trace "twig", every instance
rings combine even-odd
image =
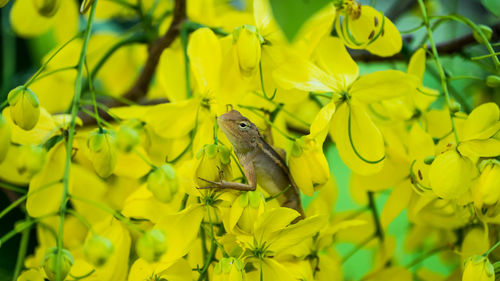
[[[151,81],[154,74],[161,55],[164,49],[168,48],[179,35],[182,22],[186,19],[186,0],[176,0],[175,2],[172,22],[166,33],[151,44],[148,51],[148,57],[144,67],[138,78],[132,87],[124,96],[126,98],[135,101],[137,101],[146,95]]]

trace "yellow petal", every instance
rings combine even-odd
[[[313,235],[320,231],[327,223],[326,216],[313,216],[300,221],[295,224],[289,226],[285,229],[281,231],[277,237],[273,240],[269,241],[270,245],[270,250],[276,252],[274,253],[279,253],[290,247],[297,244],[306,239],[310,239]]]
[[[313,184],[311,179],[310,168],[309,170],[307,159],[304,159],[304,157],[293,157],[291,156],[288,163],[291,175],[296,184],[303,193],[308,196],[313,196],[314,192]]]
[[[342,41],[337,37],[325,36],[320,42],[316,50],[316,58],[318,66],[331,75],[337,75],[343,78],[342,84],[345,88],[349,85],[358,77],[359,69],[355,61],[351,57],[347,51]]]
[[[340,88],[337,81],[328,75],[326,73],[310,62],[298,58],[290,62],[286,63],[277,68],[273,73],[273,77],[276,83],[281,87],[287,90],[293,89],[297,89],[305,91],[318,93],[335,91]]]
[[[475,166],[469,158],[461,156],[456,150],[452,149],[437,156],[430,167],[429,176],[431,187],[436,195],[445,199],[456,199],[469,190],[472,184],[472,180],[476,172]]]
[[[410,158],[415,159],[423,160],[429,156],[434,156],[435,152],[434,151],[434,143],[432,137],[426,132],[422,128],[419,124],[415,123],[410,130],[410,134],[408,144],[408,149],[410,153]]]
[[[500,130],[500,111],[498,106],[494,103],[485,103],[475,108],[468,117],[464,124],[461,140],[464,141],[474,139],[485,139],[490,137],[494,134]]]
[[[14,2],[11,10],[10,19],[12,27],[17,34],[23,37],[33,37],[42,34],[46,32],[51,28],[55,21],[54,17],[48,18],[39,15],[32,0],[20,0]]]
[[[381,214],[381,223],[383,228],[386,229],[395,218],[407,207],[413,192],[410,181],[407,180],[394,187],[385,204]]]
[[[255,223],[255,231],[254,236],[258,238],[260,243],[268,240],[274,232],[279,230],[285,227],[293,221],[297,217],[300,215],[298,212],[290,208],[283,207],[279,207],[274,209],[268,210],[263,214],[259,217]]]
[[[33,177],[30,183],[26,208],[30,216],[37,217],[57,212],[60,205],[63,185],[59,182],[63,177],[66,161],[66,151],[64,142],[58,142],[48,153],[45,165],[41,171]]]
[[[181,101],[187,97],[186,90],[186,86],[185,67],[184,58],[181,48],[175,49],[172,47],[164,50],[161,56],[158,64],[157,75],[158,82],[161,88],[165,93],[166,97],[172,102]]]
[[[168,249],[161,261],[172,261],[178,259],[187,254],[192,246],[198,234],[199,228],[204,212],[204,206],[198,205],[194,205],[178,213],[162,217],[156,226],[156,227],[164,231],[168,240]]]
[[[315,139],[319,143],[323,143],[326,137],[330,123],[332,117],[335,112],[335,103],[330,101],[326,106],[322,107],[314,119],[311,125],[310,132],[310,136]]]
[[[333,137],[335,141],[341,158],[346,165],[354,172],[363,175],[368,175],[377,173],[382,169],[384,161],[385,155],[384,141],[380,132],[366,112],[361,106],[353,104],[349,107],[347,103],[343,103],[334,115],[330,129],[330,133]]]
[[[153,106],[146,112],[144,117],[141,119],[150,125],[159,136],[166,138],[173,138],[182,137],[186,135],[194,128],[196,120],[199,103],[196,99],[191,99],[175,103],[170,103]],[[182,119],[182,123],[178,121]]]
[[[384,71],[379,71],[369,74],[361,76],[358,80],[353,83],[349,93],[355,98],[367,103],[398,97],[406,95],[417,87],[416,80],[413,76],[397,70],[386,70]]]
[[[198,84],[198,91],[202,96],[213,95],[217,91],[219,82],[219,74],[222,61],[221,48],[217,36],[208,28],[201,28],[198,29],[190,35],[187,51],[194,76]]]
[[[10,115],[11,111],[9,107],[8,107],[3,110],[2,114],[9,123],[11,130],[11,141],[15,143],[24,144],[35,144],[37,145],[47,138],[51,137],[51,133],[54,133],[55,125],[50,115],[44,108],[40,108],[40,116],[38,121],[34,128],[28,131],[23,130],[14,124]]]
[[[412,55],[408,64],[408,68],[407,73],[413,75],[418,78],[419,82],[422,83],[423,77],[425,70],[426,55],[426,51],[424,48],[420,48]]]
[[[471,140],[459,143],[458,149],[461,154],[468,156],[472,158],[477,157],[495,157],[500,155],[500,140],[492,138],[491,139],[481,140]]]
[[[65,42],[74,36],[78,31],[79,20],[79,16],[77,4],[75,1],[59,1],[62,2],[60,6],[58,11],[54,17],[54,34],[56,38],[57,42],[61,43]]]

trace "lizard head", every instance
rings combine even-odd
[[[246,152],[251,150],[255,147],[257,139],[261,137],[258,129],[255,124],[250,121],[239,112],[235,110],[231,110],[224,114],[220,115],[217,119],[218,125],[227,137],[233,146],[236,151],[241,152]]]

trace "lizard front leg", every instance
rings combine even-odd
[[[235,182],[229,182],[222,179],[218,182],[208,180],[201,178],[199,179],[214,185],[205,187],[198,187],[198,189],[221,188],[227,189],[231,189],[243,191],[253,191],[256,189],[257,181],[256,174],[253,163],[250,160],[246,165],[242,165],[243,171],[248,181],[248,184],[239,183]]]

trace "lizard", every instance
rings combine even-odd
[[[280,194],[277,199],[281,206],[291,208],[299,212],[301,216],[297,218],[294,222],[305,217],[301,202],[299,190],[291,175],[289,170],[283,158],[267,143],[263,139],[256,125],[236,110],[231,110],[217,117],[218,126],[227,137],[233,147],[235,154],[239,161],[248,183],[229,182],[221,178],[219,182],[211,181],[205,179],[201,179],[213,185],[205,188],[225,188],[246,191],[252,191],[256,189],[258,183],[272,196]]]

